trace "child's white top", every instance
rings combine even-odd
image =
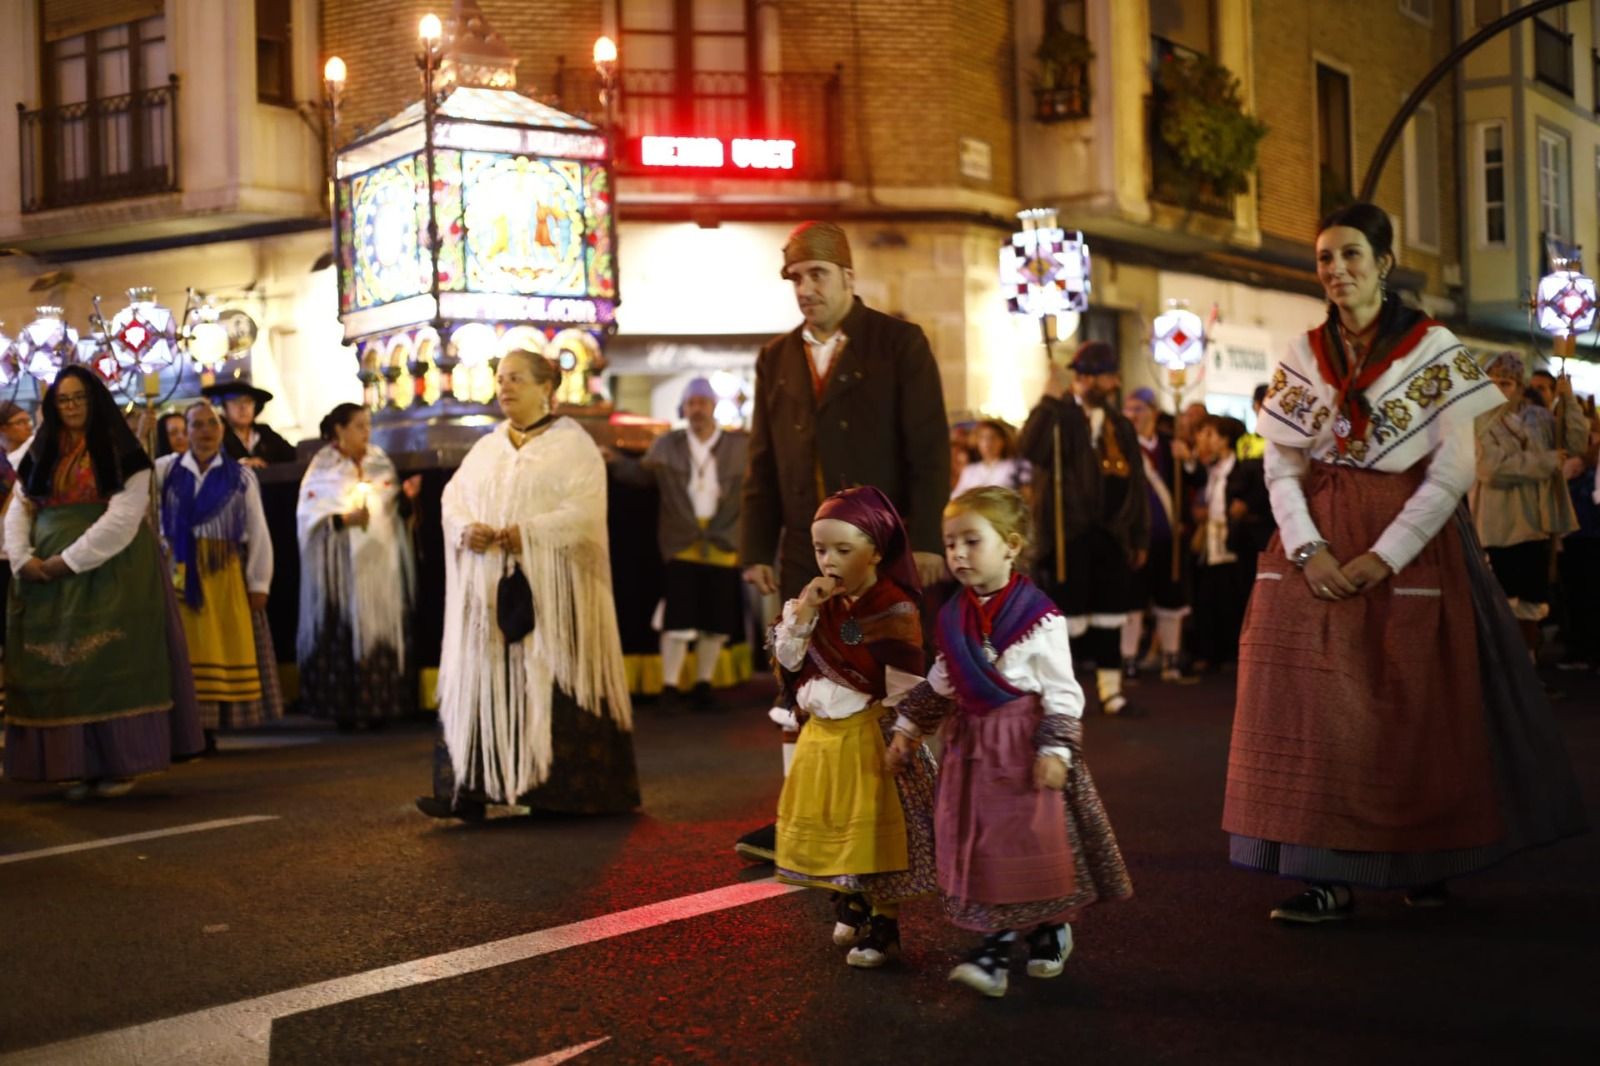
[[[1085,695],[1075,677],[1065,617],[1053,614],[1042,620],[1028,633],[1005,649],[994,664],[1004,679],[1022,692],[1040,694],[1042,713],[1082,718]],[[942,653],[937,658],[927,678],[930,687],[940,696],[957,699]],[[921,731],[903,715],[898,718],[895,730],[917,737]],[[1040,748],[1040,754],[1054,755],[1070,765],[1070,751],[1063,746]]]
[[[825,719],[844,719],[859,713],[872,704],[872,696],[819,675],[807,680],[796,693],[799,708],[808,714]],[[796,619],[798,599],[791,599],[785,605],[782,615],[774,625],[772,651],[777,660],[787,670],[798,671],[803,664],[817,620],[815,614],[809,623],[802,624]],[[885,706],[893,707],[904,694],[921,682],[924,678],[887,665]]]

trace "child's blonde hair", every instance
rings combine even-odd
[[[996,486],[982,486],[962,493],[949,502],[943,512],[943,518],[951,518],[964,513],[975,513],[987,520],[1004,541],[1009,542],[1013,534],[1020,539],[1022,549],[1019,562],[1027,556],[1031,540],[1032,522],[1031,513],[1022,496],[1012,489]]]

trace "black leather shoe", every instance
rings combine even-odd
[[[762,863],[775,862],[776,840],[776,824],[768,824],[741,837],[734,846],[735,852],[748,861]]]

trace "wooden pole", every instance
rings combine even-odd
[[[1061,435],[1060,422],[1057,418],[1052,426],[1052,493],[1054,536],[1054,574],[1057,585],[1065,584],[1066,576],[1065,541]],[[1044,347],[1048,374],[1052,368],[1052,321],[1050,316],[1040,316],[1041,338]]]

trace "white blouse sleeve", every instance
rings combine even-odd
[[[1263,468],[1274,518],[1278,525],[1285,555],[1290,555],[1302,545],[1322,539],[1310,515],[1303,488],[1302,480],[1309,469],[1309,457],[1306,450],[1282,445],[1267,440]]]
[[[27,497],[19,480],[12,493],[9,505],[6,509],[4,520],[4,541],[9,563],[14,574],[20,571],[27,562],[34,557],[31,539],[34,512],[32,503]]]
[[[1075,676],[1065,618],[1051,615],[1028,640],[1032,671],[1040,686],[1042,712],[1046,715],[1062,715],[1082,719],[1085,702],[1084,693]],[[1039,754],[1055,756],[1071,766],[1071,751],[1063,746],[1047,746],[1039,749]]]
[[[1476,477],[1476,441],[1472,423],[1468,421],[1453,428],[1432,454],[1424,480],[1373,545],[1372,550],[1396,573],[1412,562],[1452,515],[1464,493],[1473,485]]]
[[[894,708],[904,696],[924,680],[921,676],[904,671],[891,665],[885,668],[886,695],[882,702],[885,707]]]
[[[816,622],[815,616],[809,623],[802,624],[797,621],[796,614],[798,600],[788,600],[785,605],[781,616],[774,624],[772,640],[773,655],[785,669],[792,671],[798,670],[803,662]]]
[[[266,593],[270,590],[274,569],[274,557],[269,528],[265,516],[258,483],[252,471],[245,469],[246,498],[246,562],[245,571],[247,591],[251,593]]]
[[[81,573],[98,568],[129,546],[136,535],[140,524],[144,519],[150,496],[151,471],[143,470],[128,478],[123,489],[110,498],[106,511],[83,534],[61,553],[62,560],[73,573]]]
[[[444,542],[448,547],[458,549],[463,548],[466,530],[473,522],[472,516],[468,513],[462,498],[462,487],[458,484],[464,471],[459,468],[445,485],[441,498],[441,522]],[[467,466],[467,461],[463,461],[462,467]],[[468,462],[472,458],[469,453]]]
[[[949,680],[943,652],[936,654],[934,662],[925,680],[936,695],[950,699],[955,692]],[[893,729],[914,739],[919,739],[924,735],[921,729],[903,713],[897,716]],[[895,695],[896,703],[904,693]]]

